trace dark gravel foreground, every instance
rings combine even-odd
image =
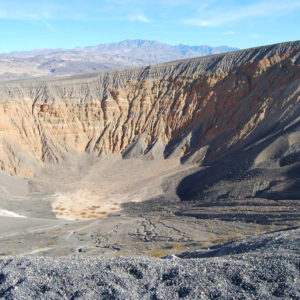
[[[299,279],[300,271],[300,227],[257,236],[234,242],[230,242],[212,247],[208,250],[204,250],[179,255],[183,258],[161,259],[139,258],[138,257],[114,259],[83,257],[65,257],[57,258],[35,257],[8,257],[0,260],[0,298],[5,299],[177,299],[181,298],[192,299],[300,299],[300,283]]]

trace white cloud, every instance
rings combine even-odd
[[[59,19],[78,19],[82,18],[82,13],[75,7],[71,11],[68,5],[64,5],[53,2],[47,1],[35,1],[21,2],[17,0],[5,0],[0,2],[0,19],[7,20],[22,20],[24,21],[29,20],[38,21],[43,20],[43,21]]]
[[[208,27],[217,27],[231,22],[240,21],[246,19],[257,18],[274,17],[287,14],[295,10],[300,9],[300,0],[286,0],[284,1],[280,0],[272,1],[268,0],[264,0],[249,5],[239,6],[234,5],[232,6],[229,5],[225,6],[220,6],[212,8],[205,8],[199,10],[199,17],[187,19],[183,21],[185,24],[197,26]]]
[[[144,16],[145,15],[139,14],[137,15],[133,15],[129,16],[129,20],[132,21],[137,21],[145,23],[151,23],[151,20]]]
[[[42,1],[34,0],[25,1],[17,0],[0,0],[0,20],[43,21],[48,30],[54,31],[55,29],[51,23],[51,21],[60,20],[92,21],[107,20],[113,21],[116,20],[136,21],[145,23],[149,23],[153,22],[149,19],[139,10],[132,14],[129,13],[134,9],[125,3],[130,3],[133,0],[110,0],[115,2],[108,6],[102,5],[104,6],[94,5],[91,1],[71,0],[66,0],[59,3],[48,0],[40,0]],[[116,13],[112,12],[118,8],[120,12]]]

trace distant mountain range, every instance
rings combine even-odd
[[[72,49],[39,49],[31,51],[19,52],[13,52],[4,54],[0,54],[0,79],[4,80],[42,76],[54,76],[106,71],[106,70],[130,68],[180,59],[209,55],[237,50],[237,48],[232,48],[227,46],[211,47],[206,45],[198,46],[179,45],[173,46],[155,41],[141,40],[126,40],[118,43],[102,44],[96,46],[84,47],[79,47]]]

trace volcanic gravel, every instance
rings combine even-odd
[[[141,257],[119,258],[114,259],[85,257],[63,257],[57,258],[35,257],[6,257],[0,260],[0,297],[4,299],[177,299],[181,298],[190,299],[300,299],[300,255],[299,251],[300,241],[300,228],[296,227],[277,232],[269,233],[219,245],[193,252],[167,257],[168,259],[157,259]]]

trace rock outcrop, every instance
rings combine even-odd
[[[179,61],[141,68],[57,79],[48,79],[2,82],[0,86],[0,169],[14,175],[31,176],[46,163],[56,163],[87,152],[97,154],[122,153],[127,157],[142,155],[151,158],[175,156],[185,162],[200,163],[213,161],[227,153],[260,137],[279,126],[283,128],[295,121],[300,109],[300,42],[291,42],[229,53]]]

